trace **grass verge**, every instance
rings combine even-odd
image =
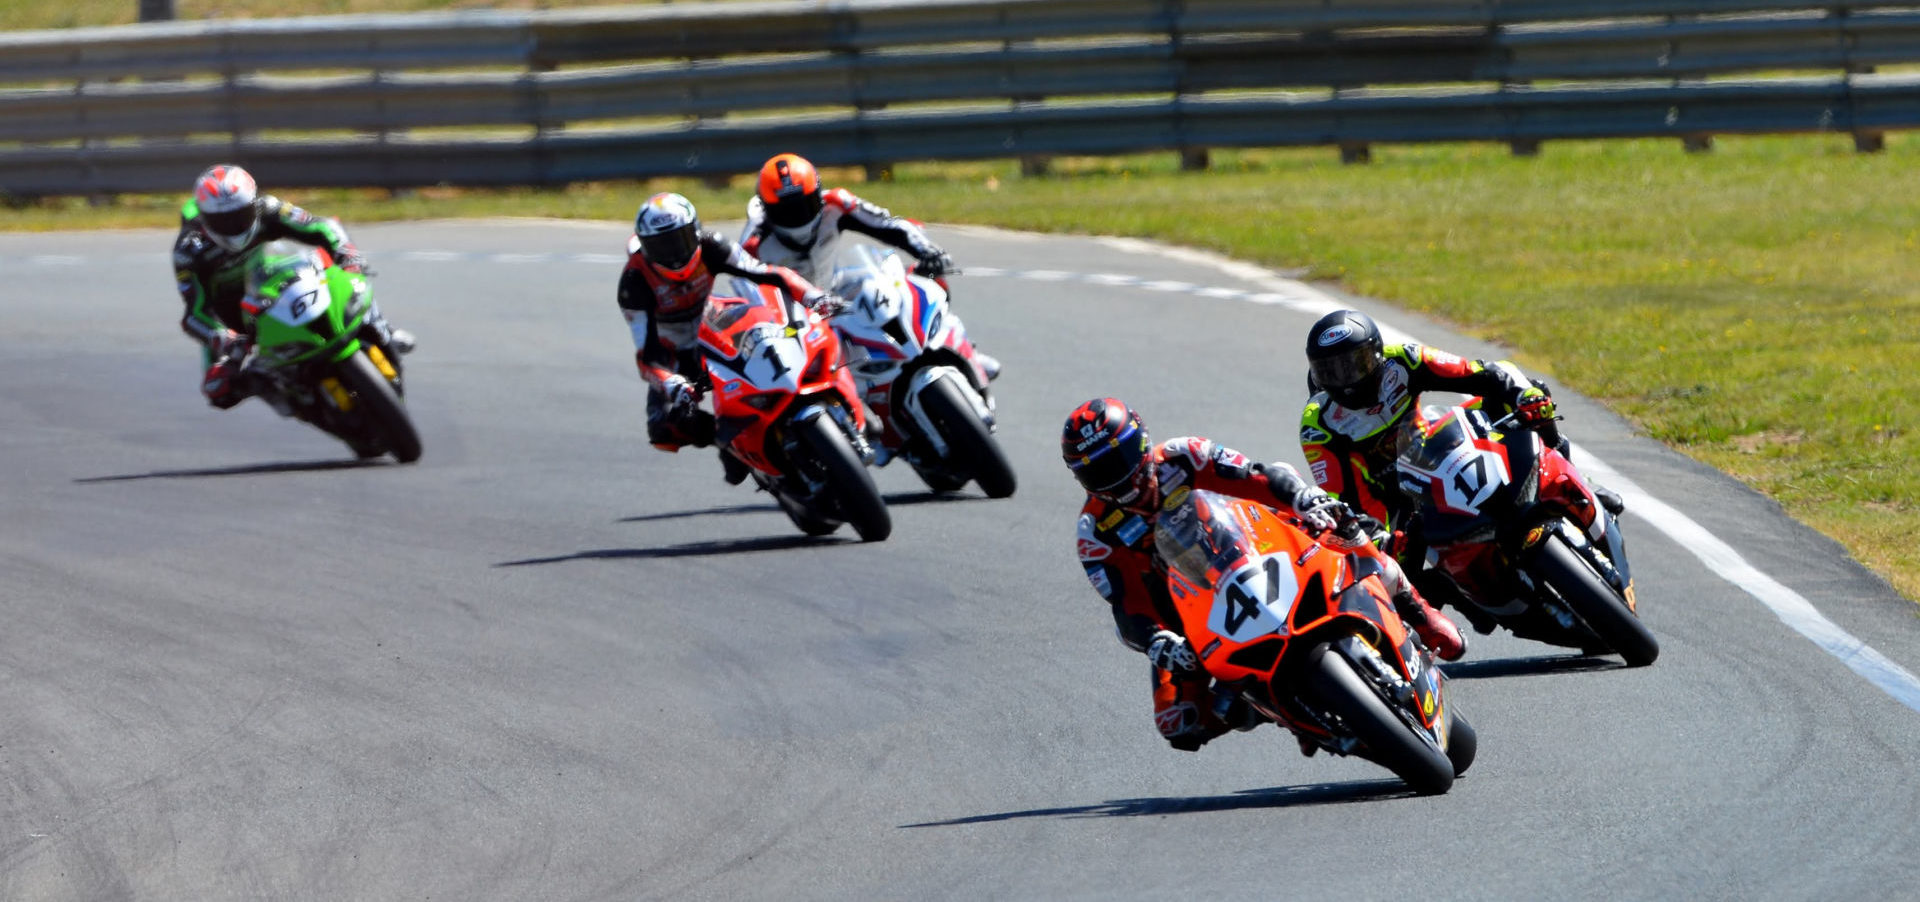
[[[1350,290],[1444,317],[1467,332],[1513,346],[1517,362],[1606,402],[1653,436],[1770,494],[1794,516],[1836,538],[1910,598],[1920,595],[1920,475],[1914,433],[1920,413],[1907,363],[1920,357],[1920,229],[1910,197],[1920,196],[1919,144],[1891,135],[1885,154],[1856,155],[1848,138],[1720,138],[1713,153],[1684,155],[1673,141],[1550,142],[1538,158],[1517,158],[1494,146],[1379,147],[1370,166],[1343,166],[1328,150],[1217,152],[1209,173],[1180,173],[1174,155],[1057,161],[1053,176],[1022,178],[1013,162],[905,165],[861,194],[922,219],[1049,231],[1150,237],[1339,280]],[[349,221],[491,215],[624,219],[655,184],[598,184],[557,190],[421,191],[395,198],[372,191],[292,192],[298,202]],[[36,229],[171,225],[178,198],[124,198],[109,208],[58,200],[0,213],[0,227]],[[728,189],[671,182],[717,219],[736,216],[750,189],[738,178]]]

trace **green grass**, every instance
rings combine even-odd
[[[1517,362],[1608,403],[1655,437],[1778,498],[1791,514],[1836,538],[1910,597],[1920,597],[1920,464],[1915,462],[1920,380],[1906,367],[1920,356],[1920,222],[1911,199],[1920,195],[1920,143],[1892,136],[1885,154],[1857,155],[1846,138],[1722,138],[1709,154],[1684,154],[1673,141],[1548,143],[1539,158],[1517,159],[1495,146],[1377,147],[1371,165],[1342,166],[1331,150],[1218,152],[1210,173],[1182,173],[1172,155],[1057,162],[1054,175],[1023,179],[1012,162],[904,165],[862,194],[918,218],[1050,231],[1149,237],[1340,280],[1348,289],[1440,316],[1473,334],[1511,345]],[[736,217],[748,191],[745,178],[720,191],[695,183],[626,184],[495,192],[424,191],[398,198],[371,191],[289,192],[311,207],[354,221],[442,216],[529,215],[625,219],[646,192],[665,185],[684,191],[715,219]],[[35,229],[169,224],[177,199],[128,199],[101,209],[73,201],[48,202],[0,214],[0,227]]]

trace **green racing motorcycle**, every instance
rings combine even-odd
[[[404,404],[404,388],[398,364],[373,343],[361,339],[361,330],[372,308],[372,291],[365,275],[340,268],[321,250],[287,242],[274,242],[259,249],[248,265],[245,296],[240,307],[254,334],[253,349],[242,369],[254,379],[260,395],[282,413],[300,418],[344,441],[362,459],[390,453],[403,464],[416,461],[423,448]]]

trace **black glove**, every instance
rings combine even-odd
[[[957,271],[957,267],[949,254],[936,250],[919,259],[916,265],[916,274],[929,278],[937,279],[943,276]]]

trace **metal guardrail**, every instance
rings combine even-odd
[[[716,175],[751,169],[775,149],[796,149],[828,164],[1250,146],[1452,140],[1536,141],[1558,138],[1835,130],[1865,133],[1920,125],[1920,107],[1908,82],[1846,75],[1920,59],[1920,5],[1863,11],[1766,0],[1534,0],[1530,2],[1278,0],[848,0],[521,13],[494,12],[194,23],[0,34],[0,83],[79,83],[0,91],[0,142],[23,142],[0,153],[0,192],[23,194],[172,190],[211,159],[237,159],[284,185],[532,184],[665,174]],[[1828,79],[1698,83],[1699,77],[1770,70],[1830,70]],[[407,137],[408,130],[455,126],[520,126],[521,136]],[[1333,87],[1335,96],[1213,100],[1207,93]],[[836,107],[851,113],[736,122],[701,116]],[[1012,101],[1014,109],[872,112],[881,106]],[[580,132],[581,126],[640,117],[668,117],[666,125]],[[364,139],[257,137],[275,131],[376,133]],[[373,70],[363,74],[293,77],[265,73],[320,69]],[[199,81],[92,82],[108,74]],[[1361,90],[1380,84],[1450,86],[1428,91]],[[517,71],[433,72],[460,66],[515,66]],[[553,67],[669,59],[644,65]]]

